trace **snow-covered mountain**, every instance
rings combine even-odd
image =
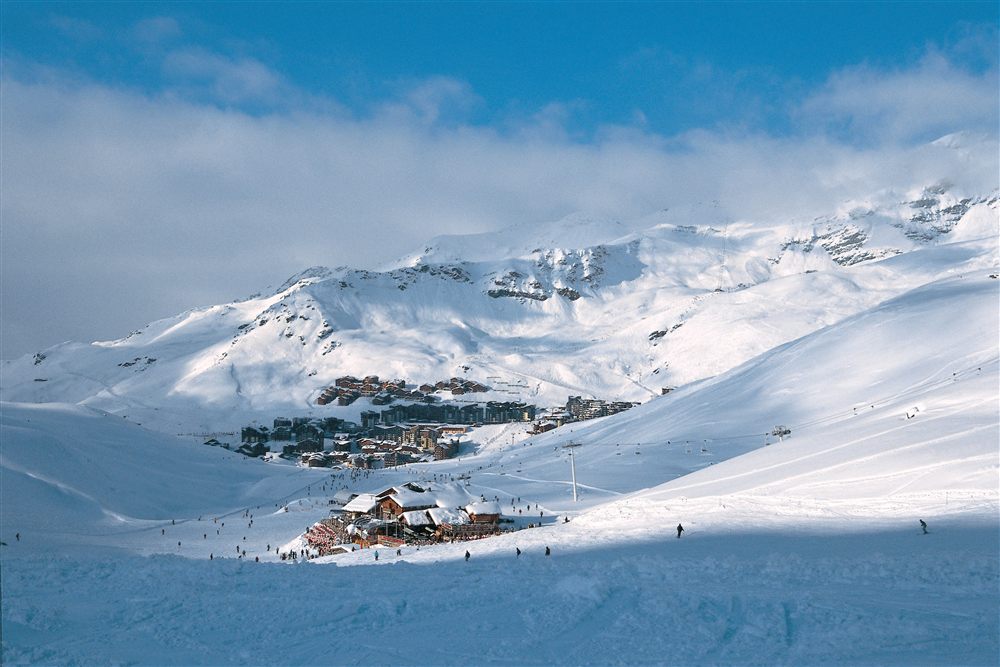
[[[878,262],[871,269],[884,277],[924,275],[923,284],[768,351],[718,376],[695,382],[623,413],[527,438],[522,423],[482,427],[473,435],[479,447],[461,458],[360,473],[268,464],[152,431],[83,406],[0,404],[4,662],[25,663],[342,664],[703,664],[995,664],[999,648],[997,481],[1000,468],[1000,351],[997,346],[999,279],[980,263],[996,255],[996,239],[933,246]],[[470,496],[497,497],[506,515],[537,526],[478,541],[419,547],[364,549],[290,566],[276,557],[274,547],[299,548],[302,529],[327,516],[334,491],[375,492],[409,481],[455,480]],[[574,502],[566,445],[572,443],[580,501]],[[266,633],[246,615],[258,608],[269,610]],[[780,422],[791,432],[782,442],[766,435]]]
[[[583,216],[482,235],[443,237],[380,271],[316,267],[298,274],[270,294],[182,313],[113,341],[63,344],[2,365],[0,404],[0,543],[4,664],[682,664],[995,664],[1000,653],[998,526],[1000,455],[1000,252],[998,195],[939,179],[891,192],[865,193],[814,219],[730,219],[715,205],[679,206],[635,221]],[[524,423],[478,426],[458,458],[374,470],[316,469],[259,461],[172,434],[233,429],[251,419],[312,414],[351,418],[368,404],[316,406],[315,399],[338,375],[371,373],[421,382],[463,375],[494,386],[485,397],[556,405],[572,393],[643,401],[628,411],[530,436]],[[290,565],[275,551],[304,548],[303,531],[329,514],[335,492],[375,493],[409,482],[447,487],[457,498],[495,498],[517,530],[469,542],[350,551]],[[961,151],[964,137],[940,147]]]
[[[3,364],[0,398],[7,401],[80,403],[169,432],[232,429],[240,420],[267,419],[280,412],[355,417],[366,402],[347,408],[315,405],[316,396],[342,374],[400,377],[416,383],[458,376],[492,384],[495,390],[483,398],[526,401],[545,406],[564,403],[569,394],[643,402],[670,388],[712,377],[791,340],[870,309],[895,296],[948,275],[995,269],[998,192],[972,192],[944,180],[913,188],[865,194],[844,203],[841,209],[814,219],[730,220],[713,204],[682,206],[628,222],[576,215],[555,222],[478,235],[442,237],[381,271],[314,267],[291,278],[274,293],[191,311],[153,323],[116,341],[64,344]],[[952,247],[933,261],[877,261],[899,256],[928,257],[933,248]]]

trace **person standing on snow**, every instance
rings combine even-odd
[[[546,546],[545,551],[545,556],[547,557],[551,555],[550,547]]]
[[[677,527],[677,538],[680,538],[682,533],[684,530],[683,526],[679,523]]]
[[[469,551],[466,551],[465,554],[465,561],[467,562],[470,558],[471,555]]]
[[[923,534],[927,534],[928,530],[926,522],[920,518],[919,522],[921,526],[923,533]]]
[[[379,558],[379,554],[377,550],[374,553],[374,560],[377,562]]]

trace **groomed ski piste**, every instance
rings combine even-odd
[[[69,404],[2,403],[2,607],[4,664],[531,665],[635,664],[996,665],[1000,656],[1000,582],[998,300],[995,242],[928,249],[923,257],[901,256],[886,262],[939,263],[935,278],[860,313],[769,351],[719,376],[689,385],[624,413],[529,437],[521,425],[483,427],[459,459],[356,474],[265,463],[151,431],[107,413]],[[377,492],[405,481],[449,483],[475,497],[498,498],[506,514],[537,512],[539,526],[481,540],[419,548],[369,549],[311,560],[279,561],[275,547],[294,548],[304,530],[327,514],[335,491]],[[567,445],[573,443],[579,499],[574,503]],[[788,427],[788,437],[767,436],[777,424]]]

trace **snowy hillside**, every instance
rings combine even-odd
[[[4,664],[584,664],[995,665],[1000,659],[1000,251],[997,192],[975,192],[943,179],[890,191],[863,193],[817,219],[734,220],[710,205],[681,206],[634,221],[585,216],[482,235],[443,237],[381,271],[315,267],[293,277],[275,292],[165,318],[116,341],[63,344],[2,365],[0,424],[0,551]],[[401,377],[413,384],[457,376],[490,384],[475,400],[523,400],[543,407],[564,403],[568,394],[642,402],[624,412],[531,435],[525,422],[473,428],[455,458],[379,469],[300,467],[280,458],[266,461],[191,442],[194,434],[234,431],[252,420],[311,415],[356,419],[370,398],[348,406],[316,405],[321,390],[342,374]],[[302,559],[309,532],[354,494],[398,494],[439,494],[426,507],[460,519],[469,502],[497,503],[507,531],[478,540],[342,545],[343,553]],[[962,150],[958,138],[927,150]]]
[[[628,222],[575,216],[545,225],[474,236],[441,238],[384,271],[313,268],[292,278],[274,294],[192,311],[156,322],[117,341],[63,344],[3,365],[0,398],[7,401],[80,403],[171,433],[230,430],[247,421],[288,413],[356,419],[364,401],[351,408],[315,405],[320,392],[342,374],[401,377],[414,384],[457,376],[497,385],[485,399],[520,400],[544,406],[563,404],[569,394],[644,402],[670,388],[713,377],[784,343],[867,310],[914,287],[958,272],[983,272],[996,265],[995,245],[998,209],[998,194],[965,192],[957,185],[940,184],[863,196],[816,220],[729,220],[711,206],[684,206]],[[964,241],[926,266],[919,257]]]
[[[525,439],[522,425],[488,426],[475,435],[480,447],[462,458],[356,475],[268,464],[176,440],[82,407],[2,404],[4,664],[125,662],[325,664],[662,664],[995,664],[998,650],[1000,420],[997,280],[972,269],[926,282],[859,314],[771,350],[719,376],[688,386],[625,413]],[[308,525],[326,515],[332,493],[344,487],[373,493],[406,480],[464,479],[466,494],[498,497],[505,514],[542,525],[493,538],[375,554],[369,549],[292,565],[277,559],[274,547],[289,548]],[[930,248],[885,262],[877,271],[938,274],[979,256],[979,244]],[[574,451],[581,501],[573,503],[565,443],[580,443]],[[792,432],[780,442],[764,436],[779,422]],[[268,633],[246,620],[259,610],[268,615]],[[406,647],[390,638],[406,627]],[[926,519],[931,533],[922,535],[917,519]],[[446,624],[458,613],[460,629]]]

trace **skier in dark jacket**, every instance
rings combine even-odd
[[[545,556],[550,556],[551,554],[550,548],[547,546],[546,545],[545,552]]]
[[[471,555],[469,551],[466,551],[464,556],[466,561],[467,561],[470,559]]]
[[[683,526],[679,523],[677,527],[677,538],[680,538],[682,533],[684,530]]]
[[[926,522],[920,518],[919,522],[921,526],[923,533],[923,534],[927,534],[928,530]]]
[[[521,550],[518,548],[516,548],[516,557],[519,557],[521,554]]]

